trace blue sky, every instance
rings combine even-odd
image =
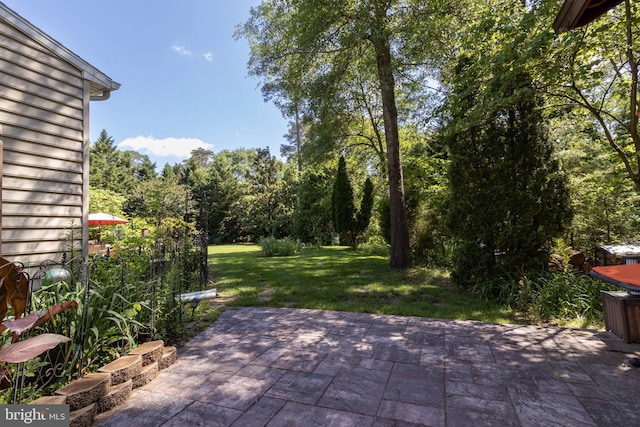
[[[249,77],[246,66],[249,52],[245,39],[233,40],[236,25],[246,21],[251,7],[259,4],[261,0],[113,0],[107,1],[81,0],[1,0],[11,9],[111,78],[122,85],[107,101],[92,102],[90,114],[91,141],[95,141],[103,128],[121,149],[133,149],[149,156],[161,170],[165,163],[173,164],[188,158],[192,149],[202,147],[217,152],[225,149],[269,147],[272,155],[279,156],[279,148],[287,129],[287,123],[273,103],[264,103],[257,79]]]

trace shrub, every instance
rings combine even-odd
[[[386,256],[390,256],[390,246],[382,236],[378,235],[374,235],[369,238],[366,242],[360,245],[360,249],[364,251],[373,255]]]
[[[508,304],[514,310],[527,319],[536,322],[565,321],[574,319],[579,320],[585,325],[602,323],[603,319],[602,305],[600,291],[609,290],[612,286],[604,282],[593,279],[587,275],[568,272],[552,272],[532,275],[506,277],[478,282],[474,288],[475,293],[482,298]]]
[[[300,249],[300,245],[291,238],[277,239],[274,237],[265,237],[260,239],[259,245],[260,244],[263,256],[267,257],[278,256],[290,256],[296,254]]]

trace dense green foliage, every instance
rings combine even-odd
[[[54,304],[46,297],[80,300],[80,305],[44,327],[57,327],[74,342],[59,349],[72,364],[92,367],[140,339],[179,336],[181,310],[173,295],[190,289],[203,259],[188,248],[194,243],[260,242],[262,257],[257,246],[215,246],[214,266],[218,286],[238,304],[258,304],[508,322],[580,322],[581,326],[602,325],[599,291],[607,286],[578,273],[545,271],[549,251],[572,249],[591,255],[596,245],[635,242],[640,236],[640,138],[639,3],[626,0],[590,25],[559,35],[551,29],[561,1],[490,1],[352,0],[263,0],[236,33],[250,43],[249,74],[260,79],[265,99],[273,102],[292,123],[279,159],[264,148],[212,151],[197,149],[182,163],[164,166],[159,174],[148,157],[134,151],[119,151],[105,129],[90,147],[90,212],[105,211],[131,220],[121,233],[90,232],[90,236],[111,243],[120,256],[95,265],[90,278],[90,298],[86,299],[79,281],[57,285],[36,296],[38,305]],[[307,250],[331,243],[336,232],[344,242],[367,251]],[[174,261],[160,278],[151,273],[152,259],[169,254]],[[274,297],[264,302],[256,297],[267,285]],[[75,352],[80,338],[87,339],[86,355]],[[87,314],[88,325],[78,324],[81,314]]]
[[[356,211],[354,200],[353,191],[348,174],[344,157],[340,156],[339,162],[333,189],[332,198],[332,222],[334,226],[334,230],[340,235],[340,243],[343,245],[349,245],[356,249],[358,239],[365,231],[369,224],[371,218],[374,200],[374,188],[371,180],[368,176],[364,184],[360,208]]]
[[[256,242],[265,237],[329,244],[338,228],[333,222],[332,193],[340,160],[343,155],[355,201],[371,204],[372,220],[364,230],[364,216],[353,215],[362,247],[390,256],[391,266],[406,267],[409,262],[453,268],[453,278],[469,285],[494,274],[534,274],[544,266],[543,255],[556,248],[570,248],[590,254],[597,245],[637,240],[640,206],[633,160],[640,141],[637,137],[637,65],[638,4],[626,1],[589,26],[556,36],[551,28],[560,2],[471,1],[461,7],[455,2],[340,0],[316,2],[268,0],[251,10],[250,18],[238,27],[236,36],[245,38],[250,44],[249,74],[259,79],[266,99],[273,102],[292,123],[281,159],[261,148],[216,151],[196,150],[182,164],[166,165],[157,177],[146,158],[133,152],[119,153],[105,131],[92,147],[92,194],[112,210],[152,225],[178,216],[205,232],[211,242]],[[405,259],[405,237],[411,259]]]
[[[347,171],[345,159],[342,155],[339,160],[338,167],[332,193],[332,221],[334,226],[334,230],[340,235],[340,242],[344,245],[354,245],[355,237],[353,234],[355,230],[355,207],[353,197],[353,191]]]
[[[260,239],[259,243],[263,256],[267,257],[278,256],[292,256],[300,250],[300,245],[289,238],[279,239],[272,237],[265,237]]]
[[[542,271],[548,262],[549,250],[552,240],[561,234],[570,217],[565,179],[559,172],[557,162],[552,156],[553,149],[548,139],[545,123],[540,111],[540,102],[526,75],[520,75],[507,87],[494,94],[494,99],[504,99],[494,111],[488,111],[481,117],[475,119],[468,117],[467,112],[472,109],[475,97],[471,87],[476,87],[472,79],[464,80],[457,93],[464,94],[453,109],[452,130],[446,139],[450,157],[449,170],[450,190],[448,208],[448,219],[453,235],[458,241],[454,255],[452,277],[456,283],[471,286],[477,281],[515,271]],[[460,131],[454,127],[460,122],[466,122],[469,127]],[[462,75],[469,71],[466,65],[456,76]],[[486,90],[494,90],[491,84]]]
[[[47,280],[45,273],[48,268],[61,269],[56,265],[44,266],[42,271],[36,269],[34,283],[41,283],[42,287],[33,292],[31,304],[37,310],[44,310],[66,302],[77,303],[35,329],[33,334],[54,333],[69,337],[71,341],[59,345],[41,356],[23,365],[11,366],[15,378],[20,379],[15,385],[20,391],[18,400],[30,401],[42,394],[50,394],[58,388],[107,364],[146,341],[160,339],[166,342],[177,342],[185,333],[187,319],[182,304],[176,300],[176,295],[201,289],[197,270],[184,267],[196,264],[200,253],[190,245],[189,239],[183,242],[176,255],[169,259],[157,260],[151,248],[155,239],[151,237],[145,239],[129,235],[121,239],[113,257],[92,256],[87,264],[79,257],[73,259],[63,267],[69,272],[70,281],[65,276],[62,281]],[[10,390],[0,394],[0,402],[9,400]],[[4,333],[0,340],[4,343],[10,340],[10,334]]]
[[[294,226],[293,233],[299,239],[304,242],[323,244],[331,244],[332,221],[331,217],[333,210],[326,207],[331,206],[331,200],[332,194],[331,189],[332,181],[330,172],[322,170],[317,171],[310,169],[311,170],[305,171],[298,182],[297,189],[297,201],[293,216],[293,222]]]
[[[569,272],[554,272],[556,273],[536,274],[528,276],[519,276],[503,277],[479,281],[473,288],[475,294],[483,299],[497,301],[505,303],[513,310],[515,315],[530,323],[548,323],[564,325],[569,320],[576,326],[585,328],[592,327],[601,327],[604,319],[600,291],[614,289],[612,285],[596,280],[584,275],[579,275]]]

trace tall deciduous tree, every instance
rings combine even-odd
[[[519,65],[511,67],[505,78],[510,79],[524,63],[537,89],[546,94],[548,99],[547,111],[557,112],[575,110],[586,112],[600,134],[593,142],[603,141],[617,156],[627,177],[640,190],[640,119],[638,115],[640,106],[640,3],[627,0],[586,26],[558,35],[553,32],[552,25],[562,2],[540,1],[515,2],[508,0],[485,0],[467,3],[468,19],[453,26],[451,45],[458,46],[450,51],[476,54],[476,73],[485,78],[477,83],[481,86],[494,77],[494,65],[513,61],[512,57],[501,55],[501,48],[507,46],[513,51],[520,51]],[[493,99],[478,99],[479,111],[494,103]]]
[[[579,108],[589,113],[601,134],[601,138],[617,155],[623,165],[627,177],[640,189],[640,6],[637,1],[625,0],[621,4],[589,25],[558,36],[551,36],[550,26],[538,38],[546,35],[549,41],[547,55],[537,63],[535,68],[541,83],[549,95],[565,106]]]
[[[239,196],[231,203],[227,214],[222,222],[221,231],[226,235],[236,240],[255,241],[264,236],[272,236],[280,238],[290,235],[291,229],[291,217],[295,202],[295,194],[292,183],[293,177],[280,161],[270,154],[269,148],[251,150],[237,150],[228,154],[234,165],[234,174],[238,182]]]
[[[391,267],[402,269],[411,265],[405,206],[396,93],[400,76],[404,82],[410,82],[417,74],[409,64],[423,64],[429,43],[436,39],[434,30],[441,21],[436,18],[447,1],[387,0],[327,0],[319,3],[302,0],[267,0],[252,10],[250,20],[239,30],[239,34],[247,38],[251,47],[250,72],[262,78],[265,84],[275,83],[281,89],[278,93],[291,97],[290,88],[296,88],[295,95],[303,98],[311,116],[320,119],[326,140],[336,138],[336,129],[341,130],[344,126],[341,113],[350,110],[356,105],[365,110],[367,104],[356,102],[356,97],[344,96],[347,87],[362,83],[366,94],[369,88],[374,87],[380,100],[389,186],[391,235]],[[424,37],[419,49],[414,43],[419,37]],[[375,121],[379,115],[372,115]]]
[[[188,195],[187,190],[184,186],[178,184],[174,181],[170,181],[165,179],[154,178],[141,182],[128,196],[123,210],[130,216],[152,219],[156,225],[160,225],[165,218],[184,218],[186,208],[185,206]]]

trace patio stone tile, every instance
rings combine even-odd
[[[196,377],[189,376],[185,377],[169,373],[161,372],[154,380],[140,388],[140,390],[180,397],[196,400],[204,393],[208,390],[214,388],[228,380],[231,376],[230,374],[215,372]]]
[[[424,426],[430,426],[437,427],[445,425],[445,408],[428,406],[396,401],[383,400],[380,405],[377,415],[382,418],[398,420],[404,422],[418,424]]]
[[[269,366],[287,370],[292,370],[308,372],[312,372],[322,361],[326,357],[326,353],[319,353],[304,351],[300,351],[288,350]]]
[[[439,330],[422,330],[417,326],[408,326],[405,331],[404,336],[408,343],[412,343],[419,344],[423,346],[444,347],[444,332]]]
[[[608,401],[604,402],[600,400],[580,398],[580,400],[588,413],[592,416],[598,426],[607,427],[627,427],[640,425],[640,412],[638,409],[638,401]]]
[[[577,426],[584,427],[597,425],[591,416],[585,409],[578,399],[572,396],[562,394],[546,393],[540,393],[539,391],[530,389],[517,389],[511,388],[509,391],[514,407],[520,421],[523,426]]]
[[[161,378],[164,376],[172,376],[183,378],[197,378],[202,377],[208,374],[209,370],[203,370],[199,365],[203,360],[202,358],[196,362],[177,359],[175,363],[164,370],[160,372],[157,378]]]
[[[218,384],[212,387],[203,388],[203,392],[198,398],[199,401],[216,405],[235,409],[245,411],[259,399],[274,383],[272,380],[252,378],[235,375],[226,381]]]
[[[447,381],[468,382],[473,384],[473,377],[472,368],[474,365],[473,361],[460,360],[445,358],[445,377]]]
[[[614,387],[628,389],[637,389],[640,382],[640,369],[629,366],[625,364],[621,364],[617,366],[613,366],[598,364],[580,364],[583,370],[598,384],[605,387]]]
[[[630,354],[626,355],[615,351],[604,351],[596,354],[593,353],[582,355],[579,360],[579,364],[589,364],[606,365],[610,367],[613,367],[622,365],[626,365],[629,358],[638,356],[634,354]]]
[[[375,359],[388,361],[414,364],[418,364],[420,361],[422,349],[417,344],[411,345],[396,343],[392,344],[384,343],[377,347],[373,357]]]
[[[306,426],[312,424],[319,426],[354,427],[366,427],[372,425],[373,419],[367,416],[333,409],[307,405],[294,402],[289,402],[281,409],[267,425],[269,427],[273,427]]]
[[[471,366],[472,377],[474,383],[500,387],[512,387],[517,386],[523,388],[535,388],[535,384],[528,372],[523,366],[522,368],[497,364],[486,364],[478,363]]]
[[[327,335],[327,331],[308,328],[297,328],[296,333],[291,335],[289,340],[286,341],[286,348],[307,349],[316,345],[324,339],[325,335]]]
[[[425,424],[417,423],[413,423],[396,420],[388,418],[376,417],[373,422],[372,427],[423,427]]]
[[[456,412],[463,412],[469,410],[478,411],[482,411],[502,417],[511,416],[513,419],[516,415],[516,413],[513,406],[509,400],[495,400],[472,396],[456,395],[448,396],[446,404],[447,413]]]
[[[375,340],[362,338],[360,339],[344,339],[341,341],[337,351],[340,354],[344,354],[350,356],[356,356],[364,358],[373,358],[375,352],[379,345]]]
[[[531,367],[526,367],[538,391],[566,394],[571,394],[571,390],[561,378],[561,374],[557,371],[549,364],[544,363]]]
[[[394,343],[406,341],[405,333],[407,320],[403,318],[402,322],[395,323],[377,322],[371,325],[367,330],[364,336],[365,339],[374,340],[381,343]]]
[[[444,332],[444,328],[448,326],[454,320],[444,319],[431,318],[413,317],[409,317],[407,324],[408,327],[417,327],[422,330],[438,330],[438,332]]]
[[[264,426],[283,408],[287,401],[264,396],[253,405],[239,418],[231,425],[238,427],[257,426]]]
[[[278,360],[279,358],[288,353],[287,349],[283,347],[272,347],[254,359],[251,363],[252,364],[263,366],[269,366]]]
[[[441,346],[427,346],[423,345],[421,349],[419,364],[424,365],[434,365],[439,366],[444,364],[446,359],[446,354],[445,349]]]
[[[239,352],[235,352],[230,348],[228,352],[225,353],[221,352],[216,352],[203,361],[197,364],[197,367],[206,372],[219,372],[233,374],[237,372],[256,358],[256,355]]]
[[[348,356],[340,354],[330,354],[319,364],[313,372],[317,374],[335,376],[343,369],[362,368],[380,371],[389,372],[393,366],[393,362],[382,360],[373,359],[354,356]]]
[[[447,411],[446,420],[446,427],[453,427],[467,426],[480,427],[489,426],[510,427],[520,427],[521,425],[515,413],[508,413],[496,412],[488,410],[463,409],[457,408],[451,411]],[[536,425],[534,423],[532,427]]]
[[[313,345],[305,348],[305,350],[317,353],[335,353],[339,352],[340,345],[342,344],[342,338],[335,336],[337,335],[326,335],[319,341]]]
[[[315,405],[320,399],[333,379],[332,376],[321,375],[299,371],[288,371],[266,392],[266,396],[282,399],[290,400],[296,402]]]
[[[583,398],[597,400],[601,402],[601,404],[607,404],[610,402],[640,402],[640,388],[630,389],[614,387],[604,387],[590,384],[572,383],[568,383],[568,386],[573,394],[581,400],[583,400]]]
[[[291,328],[287,327],[274,327],[274,329],[264,330],[264,336],[275,341],[279,346],[286,345],[292,339],[292,335]]]
[[[363,337],[367,331],[368,325],[348,323],[344,323],[340,324],[336,324],[333,328],[331,328],[327,335],[331,336],[332,335],[339,337],[343,337],[358,338]]]
[[[376,417],[376,418],[373,422],[372,427],[423,427],[424,424],[415,423],[411,423],[404,421],[396,420],[389,418]]]
[[[329,386],[317,405],[368,415],[376,415],[380,401],[384,392],[389,372],[381,371],[377,371],[361,368],[353,368],[342,372],[333,381]]]
[[[510,344],[495,344],[491,346],[491,352],[496,363],[515,366],[530,365],[536,365],[547,362],[547,357],[542,349],[538,349],[534,346],[523,347]]]
[[[372,315],[372,326],[379,326],[383,327],[390,326],[407,326],[411,317],[405,316],[399,316],[377,315]]]
[[[486,426],[490,425],[497,426],[521,426],[515,410],[510,401],[507,390],[499,391],[495,389],[490,391],[488,397],[465,395],[452,395],[448,392],[446,411],[446,426]],[[479,391],[482,387],[473,391]],[[488,391],[486,386],[483,390]],[[499,397],[494,400],[493,397]]]
[[[112,410],[99,415],[93,423],[93,427],[121,427],[144,426],[160,426],[194,402],[188,399],[139,390],[134,390],[128,401]]]
[[[257,365],[249,364],[244,367],[236,373],[236,375],[253,378],[260,379],[270,380],[274,382],[281,378],[285,371],[280,369],[273,368]]]
[[[456,343],[456,345],[451,345],[445,344],[445,350],[448,357],[463,360],[471,360],[483,363],[491,363],[495,362],[490,346],[486,344],[473,344],[475,343],[468,344]]]
[[[203,358],[207,357],[211,350],[210,344],[208,347],[205,340],[201,343],[195,344],[187,348],[183,347],[177,349],[177,359],[176,363],[185,364],[190,364],[201,361]]]
[[[640,356],[640,344],[627,344],[609,332],[520,325],[501,325],[478,322],[311,310],[261,307],[230,308],[215,322],[178,351],[178,360],[148,384],[134,391],[127,402],[113,410],[98,416],[94,425],[101,427],[149,427],[193,425],[275,426],[316,424],[334,426],[349,425],[387,427],[435,426],[452,427],[606,426],[627,427],[639,425],[640,369],[629,367],[627,358]]]
[[[210,404],[199,402],[194,402],[169,420],[163,427],[205,426],[210,427],[222,427],[229,426],[235,420],[240,417],[243,413],[242,411]]]
[[[389,400],[415,404],[439,407],[444,407],[445,392],[444,387],[444,369],[412,364],[395,363],[390,375],[383,397],[385,400]]]
[[[552,368],[553,375],[568,384],[573,383],[595,384],[592,378],[585,372],[581,366],[573,362],[565,361],[549,361]]]
[[[502,387],[496,387],[466,382],[448,381],[446,383],[446,395],[448,400],[454,396],[460,396],[471,397],[489,400],[504,402],[510,401],[509,395],[506,388]]]

